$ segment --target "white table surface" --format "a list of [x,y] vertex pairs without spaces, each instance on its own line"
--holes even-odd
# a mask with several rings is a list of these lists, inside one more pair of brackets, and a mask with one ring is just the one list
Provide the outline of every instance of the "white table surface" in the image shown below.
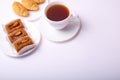
[[[49,41],[43,36],[42,35],[42,40],[40,45],[38,49],[33,53],[30,55],[23,58],[12,58],[5,55],[0,50],[0,80],[120,80],[120,0],[61,0],[63,1],[72,5],[72,6],[79,16],[80,16],[82,25],[81,28],[80,33],[73,39],[67,42],[63,43],[54,43]],[[0,24],[10,20],[15,17],[13,16],[9,13],[12,1],[15,1],[13,0],[1,0],[0,3]]]

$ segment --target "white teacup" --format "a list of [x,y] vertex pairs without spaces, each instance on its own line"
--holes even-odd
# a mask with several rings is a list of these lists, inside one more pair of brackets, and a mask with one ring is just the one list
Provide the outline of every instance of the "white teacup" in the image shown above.
[[52,2],[47,5],[44,12],[46,20],[52,25],[52,27],[58,30],[60,30],[66,27],[68,24],[71,18],[71,11],[69,7],[64,3],[63,2],[55,1],[56,2]]

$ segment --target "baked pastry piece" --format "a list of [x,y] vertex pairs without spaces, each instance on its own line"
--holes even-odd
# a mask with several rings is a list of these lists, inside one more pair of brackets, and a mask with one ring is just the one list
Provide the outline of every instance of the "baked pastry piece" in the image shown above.
[[35,2],[39,4],[40,3],[44,3],[46,1],[44,0],[34,0]]
[[[23,48],[34,44],[32,40],[29,36],[26,36],[22,37],[16,40],[13,44],[14,47],[19,54],[19,51]],[[34,47],[30,47],[30,49],[32,48]],[[27,50],[29,50],[28,48]]]
[[29,15],[28,11],[22,4],[18,2],[14,2],[12,6],[13,10],[17,15],[27,17]]
[[39,8],[39,7],[35,1],[33,0],[22,0],[22,4],[25,5],[23,6],[29,10],[38,10]]
[[23,28],[24,28],[24,27],[20,19],[16,19],[18,20],[15,20],[5,25],[6,32],[9,34],[10,33],[18,29]]
[[13,52],[14,50],[16,54],[19,55],[29,52],[31,50],[36,47],[36,46],[33,41],[30,37],[30,36],[27,32],[24,26],[23,25],[22,21],[20,19],[16,19],[18,20],[15,20],[5,25],[6,32],[7,34],[8,41],[9,41],[12,48],[13,48]]
[[24,29],[22,28],[19,29],[14,31],[8,35],[9,41],[12,43],[16,41],[16,40],[20,38],[28,35]]

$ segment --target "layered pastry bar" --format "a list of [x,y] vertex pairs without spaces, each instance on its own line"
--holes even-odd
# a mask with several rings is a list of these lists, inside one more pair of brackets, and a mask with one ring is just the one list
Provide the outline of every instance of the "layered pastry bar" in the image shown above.
[[6,31],[8,34],[18,29],[23,28],[24,28],[24,27],[20,19],[16,19],[18,20],[15,20],[5,25]]
[[30,35],[27,33],[26,29],[23,24],[21,20],[20,19],[16,19],[18,20],[15,20],[5,25],[5,27],[7,35],[8,40],[12,46],[13,50],[15,50],[15,54],[16,53],[19,55],[23,54],[28,51],[29,51],[35,47],[35,45],[32,39],[31,37],[30,39]]
[[[14,47],[19,54],[26,52],[27,51],[33,48],[34,48],[34,44],[32,40],[29,36],[25,36],[23,37],[22,37],[16,40],[13,44]],[[23,51],[20,53],[21,49]],[[25,49],[25,47],[26,47],[26,48]]]
[[14,31],[8,35],[9,41],[12,43],[16,41],[16,40],[20,38],[28,35],[24,29],[22,28],[19,29]]

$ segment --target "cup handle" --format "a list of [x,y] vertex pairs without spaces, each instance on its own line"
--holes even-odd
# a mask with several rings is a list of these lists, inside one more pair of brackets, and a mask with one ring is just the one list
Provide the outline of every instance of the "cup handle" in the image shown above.
[[79,19],[79,15],[75,12],[71,14],[71,18],[69,22],[73,22],[73,21],[77,16]]

